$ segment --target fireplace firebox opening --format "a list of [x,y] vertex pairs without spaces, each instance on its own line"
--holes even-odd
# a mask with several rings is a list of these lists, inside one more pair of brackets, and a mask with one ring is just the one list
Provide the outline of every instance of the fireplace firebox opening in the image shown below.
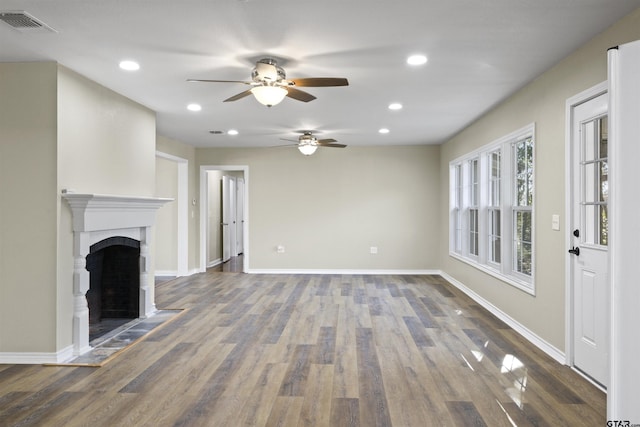
[[90,246],[90,252],[86,257],[86,267],[90,275],[90,286],[86,295],[89,311],[89,341],[96,339],[140,316],[140,241],[126,237],[118,236],[105,239]]

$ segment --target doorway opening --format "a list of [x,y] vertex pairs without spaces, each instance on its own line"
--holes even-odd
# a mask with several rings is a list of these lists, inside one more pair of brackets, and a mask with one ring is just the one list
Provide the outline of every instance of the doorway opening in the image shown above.
[[249,269],[248,220],[249,206],[248,199],[249,173],[248,166],[200,166],[200,230],[201,235],[200,244],[200,271],[204,272],[213,267],[218,271],[234,271],[247,273]]

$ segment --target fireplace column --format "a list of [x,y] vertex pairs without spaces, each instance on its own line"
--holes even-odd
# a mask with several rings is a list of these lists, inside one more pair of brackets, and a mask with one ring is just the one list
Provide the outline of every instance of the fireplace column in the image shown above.
[[154,287],[149,285],[150,258],[149,249],[149,241],[151,234],[151,227],[144,227],[140,229],[140,299],[139,297],[140,305],[139,316],[144,319],[156,311],[154,292]]
[[86,268],[86,257],[90,251],[90,233],[84,232],[78,232],[74,234],[74,261],[73,284],[73,305],[74,309],[73,316],[73,328],[74,356],[80,355],[91,349],[89,342],[89,310],[86,295],[90,286],[90,281],[89,272]]

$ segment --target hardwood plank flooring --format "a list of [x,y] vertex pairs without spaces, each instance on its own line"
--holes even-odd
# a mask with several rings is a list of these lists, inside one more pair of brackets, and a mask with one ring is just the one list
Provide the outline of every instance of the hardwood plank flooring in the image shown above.
[[560,365],[439,276],[313,275],[256,275],[213,271],[197,275],[156,283],[156,303],[159,308],[189,308],[185,314],[100,368],[27,365],[0,365],[0,427],[35,426],[216,426],[341,426],[350,427],[391,426],[598,426],[606,424],[606,395],[567,367]]

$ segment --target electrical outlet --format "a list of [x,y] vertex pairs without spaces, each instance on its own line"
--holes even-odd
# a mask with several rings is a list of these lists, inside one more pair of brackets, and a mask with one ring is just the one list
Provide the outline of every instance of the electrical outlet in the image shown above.
[[377,254],[378,252],[378,247],[376,246],[371,246],[370,249],[370,254]]

